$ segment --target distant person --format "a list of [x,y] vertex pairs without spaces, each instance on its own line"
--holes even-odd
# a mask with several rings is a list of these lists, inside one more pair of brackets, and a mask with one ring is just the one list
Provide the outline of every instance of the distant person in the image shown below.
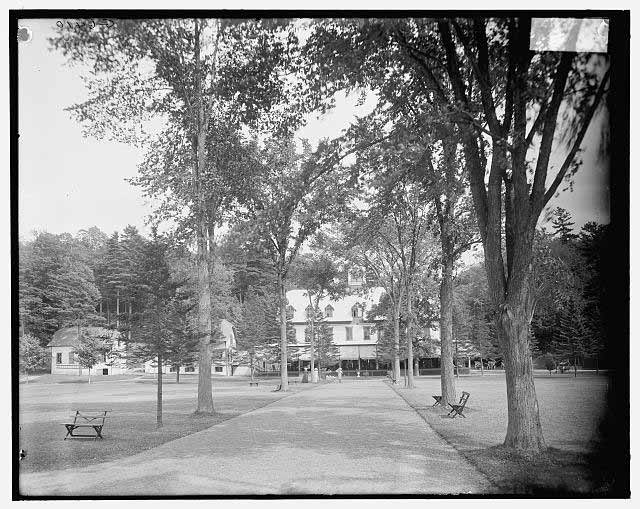
[[339,368],[336,370],[338,381],[340,384],[342,379],[343,373],[343,371],[341,367],[337,367]]

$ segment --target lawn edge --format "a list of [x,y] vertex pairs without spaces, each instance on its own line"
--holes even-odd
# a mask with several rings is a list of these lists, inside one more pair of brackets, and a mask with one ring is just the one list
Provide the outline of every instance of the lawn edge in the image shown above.
[[512,492],[505,493],[504,491],[505,487],[498,484],[479,467],[476,462],[469,458],[454,442],[450,440],[434,428],[429,422],[424,415],[421,414],[415,406],[411,404],[397,388],[387,381],[383,383],[407,404],[406,405],[414,411],[427,425],[431,431],[448,445],[452,447],[461,457],[465,461],[487,480],[496,491],[496,493],[491,492],[487,494],[512,494]]

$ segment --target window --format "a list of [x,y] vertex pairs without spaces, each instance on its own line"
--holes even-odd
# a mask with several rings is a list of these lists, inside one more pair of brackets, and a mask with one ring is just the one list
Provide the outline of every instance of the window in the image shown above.
[[192,366],[188,366],[186,367],[185,368],[185,372],[194,372],[195,370],[196,369]]
[[176,368],[175,366],[171,366],[170,368],[170,372],[176,372]]
[[357,303],[352,307],[351,313],[352,311],[352,317],[355,318],[361,318],[363,313],[363,309],[361,305]]
[[369,326],[365,326],[363,327],[364,335],[364,341],[370,341],[371,339],[371,327]]
[[313,314],[313,309],[311,306],[307,306],[306,311],[305,309],[306,317],[307,319],[311,319],[313,317],[314,313]]
[[62,353],[57,353],[56,356],[56,364],[62,364]]
[[347,326],[345,327],[346,331],[346,341],[353,341],[353,331],[351,326]]
[[215,372],[222,372],[223,370],[222,366],[215,366],[214,369]]
[[353,270],[355,271],[349,271],[348,276],[348,284],[351,286],[362,286],[364,282],[362,271],[358,270]]
[[330,305],[327,305],[325,309],[325,315],[328,319],[329,318],[333,317],[334,308]]
[[75,364],[76,362],[76,353],[74,352],[70,352],[69,355],[69,364]]

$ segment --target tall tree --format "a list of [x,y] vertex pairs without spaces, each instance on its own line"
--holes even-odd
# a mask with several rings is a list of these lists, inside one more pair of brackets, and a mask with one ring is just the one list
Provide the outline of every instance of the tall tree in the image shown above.
[[[279,24],[252,20],[210,19],[154,19],[150,20],[121,20],[109,27],[70,29],[62,27],[51,43],[71,61],[83,63],[89,70],[86,82],[89,92],[88,100],[71,108],[77,119],[85,124],[87,134],[99,137],[109,136],[123,142],[143,144],[148,150],[141,167],[141,176],[136,182],[151,196],[162,200],[156,215],[157,220],[176,219],[182,238],[189,237],[196,247],[198,278],[199,375],[197,412],[213,412],[211,379],[211,305],[209,264],[213,246],[215,228],[220,224],[224,210],[235,199],[227,184],[241,175],[233,165],[238,159],[226,148],[222,151],[214,144],[221,138],[216,134],[226,126],[235,126],[233,140],[238,140],[240,119],[255,122],[285,97],[285,79],[279,68],[291,56],[287,49],[295,38],[277,30]],[[161,118],[165,126],[157,136],[147,136],[144,121]]]
[[303,243],[313,235],[321,225],[334,217],[337,211],[344,203],[346,188],[340,177],[340,172],[330,172],[345,155],[337,157],[334,152],[325,160],[321,146],[313,155],[309,144],[304,142],[303,153],[299,154],[292,139],[267,140],[257,163],[250,197],[247,201],[248,209],[247,218],[255,237],[259,238],[270,258],[277,282],[281,332],[280,339],[281,361],[281,390],[288,391],[287,361],[287,312],[286,287],[292,265]]
[[[485,18],[477,17],[472,19],[331,20],[319,22],[306,44],[311,59],[321,70],[315,89],[318,95],[326,97],[337,89],[370,86],[390,105],[412,101],[416,113],[425,113],[435,122],[456,128],[463,148],[465,163],[486,260],[485,264],[496,325],[505,359],[509,418],[504,445],[537,453],[545,447],[534,388],[529,345],[529,324],[533,311],[530,270],[534,232],[540,214],[565,178],[571,176],[579,166],[577,155],[588,127],[601,105],[609,81],[608,58],[601,55],[541,52],[535,53],[529,49],[531,18]],[[547,175],[553,149],[566,151],[548,188]],[[579,29],[571,31],[574,45]],[[536,119],[526,124],[530,114]]]
[[400,374],[401,313],[406,290],[401,253],[396,245],[397,235],[396,226],[393,220],[386,214],[378,214],[376,209],[372,208],[368,211],[354,211],[350,221],[343,223],[343,230],[337,240],[337,244],[348,249],[347,256],[355,266],[364,268],[373,275],[372,282],[375,286],[382,287],[388,300],[391,319],[392,333],[385,337],[393,338],[392,368],[394,379],[398,381]]

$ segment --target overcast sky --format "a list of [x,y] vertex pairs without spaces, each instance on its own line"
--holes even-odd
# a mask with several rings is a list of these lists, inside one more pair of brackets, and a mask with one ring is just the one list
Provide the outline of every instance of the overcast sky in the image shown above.
[[[64,65],[64,58],[58,53],[49,51],[47,37],[53,36],[56,19],[20,21],[32,29],[33,37],[29,43],[19,43],[19,222],[20,238],[27,239],[33,230],[44,230],[54,233],[69,232],[75,234],[78,230],[95,225],[109,234],[131,223],[146,233],[145,218],[151,210],[138,189],[124,180],[134,176],[142,154],[137,149],[117,143],[83,138],[79,126],[63,109],[82,100],[86,95],[77,70]],[[596,119],[585,140],[584,163],[575,181],[573,192],[566,191],[552,201],[549,206],[562,206],[572,211],[577,227],[590,220],[609,222],[608,164],[596,161],[595,155],[599,140],[601,119]],[[313,117],[297,135],[309,138],[314,144],[319,138],[337,136],[351,121],[356,113],[361,115],[367,111],[367,105],[359,109],[354,108],[355,98],[338,100],[336,109],[320,119]]]

